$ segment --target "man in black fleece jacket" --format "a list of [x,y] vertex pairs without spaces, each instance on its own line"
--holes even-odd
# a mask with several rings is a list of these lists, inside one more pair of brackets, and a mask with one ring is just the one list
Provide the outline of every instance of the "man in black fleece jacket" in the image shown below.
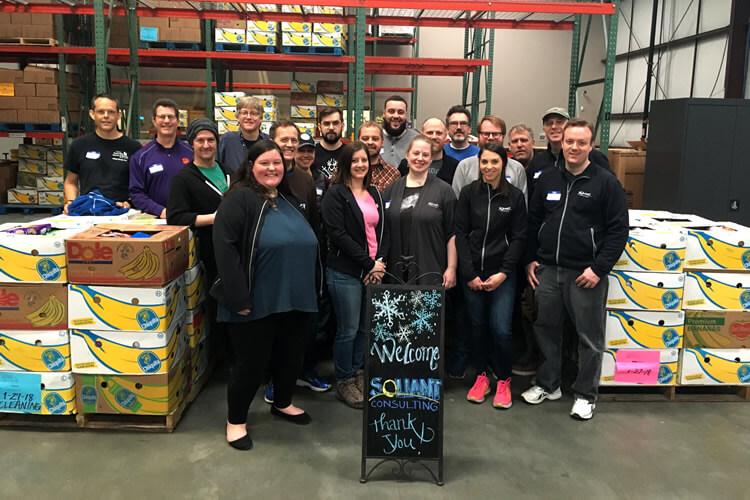
[[538,316],[534,325],[535,335],[543,360],[537,371],[537,384],[522,394],[523,399],[530,404],[537,404],[547,399],[553,400],[561,398],[560,385],[562,334],[566,312],[572,319],[579,338],[579,372],[572,389],[576,398],[570,416],[585,421],[592,417],[597,399],[604,340],[605,308],[608,284],[607,275],[623,251],[628,235],[628,214],[624,190],[612,172],[594,165],[588,158],[593,145],[593,126],[584,120],[572,118],[563,131],[563,152],[566,166],[546,170],[538,177],[535,191],[530,200],[526,265],[527,279],[534,290]]

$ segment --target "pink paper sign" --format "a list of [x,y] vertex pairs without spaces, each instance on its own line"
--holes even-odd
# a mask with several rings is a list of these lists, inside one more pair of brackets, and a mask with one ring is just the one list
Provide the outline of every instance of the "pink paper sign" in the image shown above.
[[656,350],[629,350],[619,349],[616,355],[616,362],[614,380],[616,382],[638,384],[658,384],[658,377],[660,365],[660,351]]

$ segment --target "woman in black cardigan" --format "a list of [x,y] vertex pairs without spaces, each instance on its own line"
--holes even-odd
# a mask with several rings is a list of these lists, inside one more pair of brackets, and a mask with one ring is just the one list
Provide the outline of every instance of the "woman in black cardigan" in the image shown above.
[[253,446],[246,427],[249,406],[270,363],[274,384],[274,401],[271,407],[271,414],[294,423],[303,425],[310,423],[312,417],[292,404],[292,394],[305,347],[305,325],[310,314],[317,311],[316,273],[318,248],[316,235],[304,215],[300,204],[292,195],[287,184],[281,151],[273,141],[264,140],[258,142],[249,149],[246,161],[240,168],[216,215],[213,235],[220,286],[216,285],[211,292],[218,296],[218,320],[226,323],[236,360],[231,368],[227,391],[228,402],[227,441],[232,447],[245,450]]

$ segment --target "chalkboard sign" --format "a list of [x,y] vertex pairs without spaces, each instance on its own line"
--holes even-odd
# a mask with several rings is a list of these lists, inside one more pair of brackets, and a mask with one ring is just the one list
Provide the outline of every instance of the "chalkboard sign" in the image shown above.
[[365,471],[367,458],[414,461],[439,460],[439,483],[442,483],[443,355],[444,304],[445,292],[443,287],[396,285],[368,285],[367,290],[367,315],[369,327],[365,367],[362,479],[366,480]]

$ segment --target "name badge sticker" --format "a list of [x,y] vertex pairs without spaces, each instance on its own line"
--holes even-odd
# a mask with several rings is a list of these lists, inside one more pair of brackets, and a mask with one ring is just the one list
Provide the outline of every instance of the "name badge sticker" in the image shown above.
[[152,174],[159,173],[157,172],[161,172],[164,170],[162,164],[154,164],[149,167],[149,172]]
[[533,177],[533,179],[537,179],[541,174],[543,171],[541,170],[537,170],[539,171],[534,172]]
[[385,203],[385,208],[388,209],[390,207],[391,201],[389,200],[388,199]]
[[322,196],[323,194],[323,189],[319,187],[316,187],[316,192],[318,196]]
[[89,159],[99,159],[101,155],[101,153],[96,151],[88,151],[86,154],[86,158]]
[[549,201],[560,201],[561,199],[561,192],[559,191],[549,191],[547,194],[546,200]]

